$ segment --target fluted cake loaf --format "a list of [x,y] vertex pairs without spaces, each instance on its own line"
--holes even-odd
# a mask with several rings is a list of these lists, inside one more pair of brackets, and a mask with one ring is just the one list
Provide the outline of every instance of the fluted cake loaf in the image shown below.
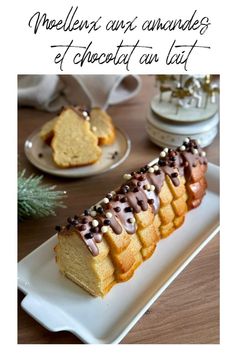
[[58,236],[58,243],[55,248],[56,260],[60,270],[67,277],[82,287],[93,296],[105,296],[116,283],[126,281],[131,278],[135,270],[141,263],[152,255],[159,240],[168,236],[176,229],[182,225],[187,211],[199,206],[206,191],[207,185],[205,175],[207,168],[207,161],[205,152],[201,149],[197,141],[186,138],[182,146],[174,150],[165,148],[161,153],[155,164],[142,167],[139,171],[124,175],[125,182],[117,189],[107,194],[105,198],[98,204],[84,211],[82,215],[68,218],[66,226],[57,226]]

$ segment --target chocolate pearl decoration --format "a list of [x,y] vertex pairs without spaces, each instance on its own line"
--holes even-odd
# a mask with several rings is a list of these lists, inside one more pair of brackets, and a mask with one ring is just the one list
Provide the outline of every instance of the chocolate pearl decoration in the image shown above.
[[89,232],[84,235],[84,237],[87,239],[89,239],[93,238],[93,237],[92,233]]
[[160,157],[165,157],[166,156],[166,152],[164,150],[160,153]]
[[74,220],[70,217],[69,218],[68,216],[67,221],[70,225],[73,221]]
[[106,226],[102,226],[101,231],[102,233],[106,233],[108,231],[108,227]]
[[97,227],[99,224],[98,220],[94,219],[92,222],[92,225],[95,227]]
[[88,221],[88,217],[87,219],[86,217],[82,219],[82,223],[84,224],[88,223],[89,219]]
[[103,213],[103,209],[100,205],[96,210],[99,214],[102,214]]
[[83,224],[79,226],[79,231],[85,231],[86,230],[86,226]]
[[129,218],[127,221],[132,224],[133,224],[137,221],[133,218]]
[[98,233],[99,232],[99,228],[97,227],[91,227],[90,231],[93,233]]
[[56,224],[55,229],[58,233],[59,232],[61,231],[61,226],[57,225]]
[[152,205],[153,203],[154,205],[154,199],[148,199],[148,203]]
[[121,210],[121,208],[120,207],[116,207],[114,208],[115,212],[120,212]]
[[162,160],[159,160],[159,165],[162,166],[166,166],[166,161]]
[[130,180],[132,177],[132,175],[130,174],[124,174],[123,177],[125,180]]
[[154,168],[152,167],[151,166],[148,170],[149,173],[154,173]]
[[120,199],[120,202],[123,203],[127,202],[127,198],[125,197],[124,197]]
[[108,226],[111,225],[111,221],[109,219],[105,219],[104,221],[104,225]]
[[127,207],[123,210],[127,213],[128,212],[132,212],[133,210],[133,208],[131,207]]
[[176,172],[175,172],[171,174],[171,177],[174,178],[178,177],[178,173]]
[[138,200],[137,204],[143,209],[144,205],[144,201],[142,200]]
[[139,181],[144,181],[146,179],[145,175],[140,175],[138,178]]

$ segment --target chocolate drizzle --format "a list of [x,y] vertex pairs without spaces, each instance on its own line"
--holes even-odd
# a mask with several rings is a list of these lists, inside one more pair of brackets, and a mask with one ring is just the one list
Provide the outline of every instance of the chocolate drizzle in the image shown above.
[[79,234],[89,249],[93,256],[97,256],[99,253],[97,243],[102,242],[102,235],[106,233],[110,227],[115,234],[120,235],[123,229],[129,234],[134,234],[136,230],[136,224],[135,215],[150,208],[154,214],[157,214],[160,206],[159,195],[167,174],[175,187],[180,186],[180,181],[179,177],[184,175],[186,180],[190,181],[193,179],[195,167],[200,163],[205,170],[207,167],[207,160],[197,141],[186,138],[182,146],[175,150],[166,148],[162,151],[158,162],[152,166],[143,166],[139,171],[126,174],[126,183],[122,184],[115,192],[108,193],[105,199],[98,205],[86,211],[79,217],[75,215],[74,218],[69,217],[67,225],[63,227],[57,226],[56,228],[57,232],[66,233],[72,228]]

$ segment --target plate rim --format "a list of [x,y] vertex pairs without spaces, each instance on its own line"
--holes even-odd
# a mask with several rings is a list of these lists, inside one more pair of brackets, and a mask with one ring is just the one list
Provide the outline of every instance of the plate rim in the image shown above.
[[[50,175],[51,175],[64,178],[84,178],[99,175],[112,170],[117,167],[125,161],[129,155],[131,150],[131,140],[126,132],[122,131],[124,130],[120,128],[116,126],[115,125],[115,130],[117,130],[124,138],[126,144],[126,148],[125,152],[122,157],[107,168],[104,169],[100,171],[96,171],[91,173],[87,173],[82,175],[76,173],[71,175],[67,174],[62,174],[59,169],[57,172],[54,170],[50,171],[46,168],[42,167],[37,164],[31,159],[27,145],[28,142],[31,141],[34,136],[39,133],[39,132],[41,128],[38,128],[33,131],[26,139],[24,143],[24,152],[27,159],[32,165],[41,171]],[[80,169],[80,167],[73,167],[76,169]],[[61,169],[61,171],[66,171],[66,169]]]

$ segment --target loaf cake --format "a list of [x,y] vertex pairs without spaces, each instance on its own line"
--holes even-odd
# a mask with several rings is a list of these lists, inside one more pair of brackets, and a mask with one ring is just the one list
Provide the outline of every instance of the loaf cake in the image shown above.
[[146,165],[135,172],[124,174],[125,182],[114,191],[108,193],[102,201],[86,210],[80,216],[68,217],[66,226],[56,226],[58,237],[58,242],[55,248],[56,260],[61,272],[67,277],[94,296],[105,296],[116,283],[126,281],[132,277],[136,268],[153,254],[159,241],[173,233],[184,221],[186,212],[199,206],[206,191],[207,185],[205,174],[207,170],[207,160],[205,152],[201,149],[198,142],[187,137],[182,146],[174,150],[166,148],[161,152],[159,158],[152,164]]
[[63,110],[55,122],[53,129],[53,137],[51,142],[51,146],[53,151],[53,158],[56,164],[62,168],[87,165],[97,161],[101,155],[101,150],[98,144],[98,138],[90,131],[90,123],[80,111],[70,107]]

